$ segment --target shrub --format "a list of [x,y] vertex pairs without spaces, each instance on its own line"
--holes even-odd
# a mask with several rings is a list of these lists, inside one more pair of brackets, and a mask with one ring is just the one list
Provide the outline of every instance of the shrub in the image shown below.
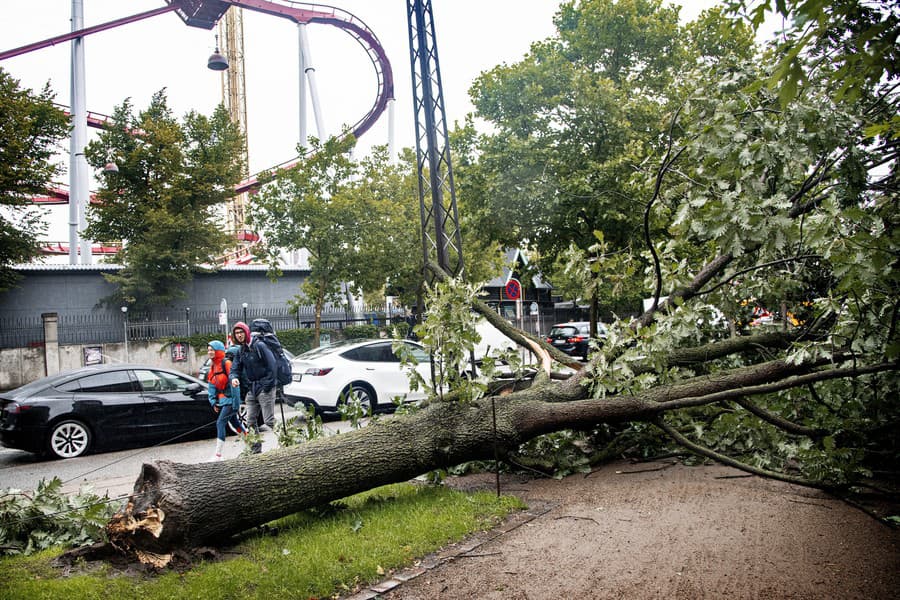
[[343,330],[343,335],[345,339],[370,339],[379,337],[379,328],[375,325],[368,324],[364,325],[357,325],[345,327]]

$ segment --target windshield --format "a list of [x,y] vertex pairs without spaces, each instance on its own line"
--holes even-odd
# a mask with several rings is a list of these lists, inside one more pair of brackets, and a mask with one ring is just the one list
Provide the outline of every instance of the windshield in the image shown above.
[[572,336],[578,333],[576,327],[553,327],[548,335],[553,336]]
[[360,342],[366,340],[356,339],[351,339],[347,340],[342,340],[335,343],[310,350],[294,357],[293,358],[304,360],[314,359],[334,353],[340,350],[344,349],[348,346],[357,344]]

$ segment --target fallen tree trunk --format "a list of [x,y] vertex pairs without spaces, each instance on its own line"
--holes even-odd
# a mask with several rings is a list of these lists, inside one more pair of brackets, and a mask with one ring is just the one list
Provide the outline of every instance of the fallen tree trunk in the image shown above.
[[144,465],[126,509],[114,516],[106,528],[112,544],[123,551],[135,553],[143,560],[165,565],[174,550],[221,543],[233,534],[295,512],[386,484],[404,481],[427,472],[472,460],[493,458],[495,445],[501,456],[518,448],[523,442],[542,434],[565,429],[591,429],[602,423],[655,419],[662,412],[678,406],[678,399],[701,398],[744,386],[772,381],[807,371],[811,368],[775,361],[709,377],[698,377],[675,386],[662,386],[639,395],[591,399],[580,375],[562,383],[543,380],[528,389],[471,402],[436,402],[415,413],[382,420],[364,429],[262,454],[225,462],[186,464],[163,461]]

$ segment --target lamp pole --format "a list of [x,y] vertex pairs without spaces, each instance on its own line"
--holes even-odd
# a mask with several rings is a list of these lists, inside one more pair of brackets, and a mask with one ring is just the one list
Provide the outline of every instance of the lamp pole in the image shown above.
[[190,307],[186,307],[185,309],[186,315],[186,330],[187,328],[186,334],[189,338],[190,336]]
[[125,362],[129,362],[128,341],[128,329],[127,316],[128,306],[122,306],[121,310],[123,314],[124,341],[124,346]]
[[248,302],[243,302],[242,305],[243,322],[246,323],[247,321],[247,316]]

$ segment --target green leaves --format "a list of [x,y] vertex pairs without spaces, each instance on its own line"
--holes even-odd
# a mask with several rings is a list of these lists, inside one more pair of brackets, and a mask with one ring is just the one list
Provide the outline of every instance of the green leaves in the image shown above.
[[406,300],[413,296],[421,275],[421,245],[419,241],[416,196],[410,193],[415,182],[408,162],[400,166],[390,163],[384,148],[358,163],[347,155],[355,141],[351,137],[342,139],[332,138],[324,142],[313,140],[310,151],[291,169],[277,173],[272,183],[265,186],[248,208],[248,219],[263,236],[266,254],[273,270],[285,250],[305,250],[309,253],[310,275],[302,286],[298,301],[321,309],[328,302],[344,304],[347,292],[344,285],[351,285],[356,293],[381,294],[386,284],[409,290]]
[[96,240],[128,242],[115,258],[127,269],[106,278],[120,287],[114,297],[140,309],[167,304],[183,296],[184,285],[196,272],[222,262],[222,253],[237,242],[223,234],[222,204],[230,199],[243,171],[243,137],[220,105],[210,118],[191,112],[180,122],[172,116],[164,91],[154,94],[149,106],[135,115],[129,100],[117,107],[110,125],[85,151],[89,163],[98,170],[111,159],[116,162],[119,172],[106,175],[98,195],[100,202],[93,205],[86,235]]
[[10,267],[14,264],[26,262],[39,255],[38,238],[47,228],[41,211],[25,207],[31,197],[45,195],[54,178],[61,173],[60,165],[52,162],[53,154],[60,150],[60,141],[68,134],[68,118],[54,103],[48,86],[38,93],[20,88],[18,82],[0,68],[0,209],[0,291],[8,289],[20,278]]
[[[433,387],[428,391],[432,397],[441,397],[448,391],[457,391],[463,400],[475,400],[484,395],[486,388],[486,379],[482,377],[473,377],[470,356],[475,346],[481,339],[476,327],[479,317],[469,309],[474,298],[479,295],[481,286],[477,284],[469,284],[453,277],[444,282],[437,282],[428,289],[427,318],[413,329],[420,341],[432,353],[434,369]],[[417,380],[416,385],[425,386],[428,382]]]
[[90,487],[82,487],[77,494],[65,495],[61,493],[62,481],[56,477],[49,481],[42,480],[34,492],[25,492],[13,489],[0,490],[0,552],[7,554],[29,554],[55,546],[74,547],[88,545],[105,539],[105,525],[115,511],[115,507],[106,496],[101,498],[91,493]]

